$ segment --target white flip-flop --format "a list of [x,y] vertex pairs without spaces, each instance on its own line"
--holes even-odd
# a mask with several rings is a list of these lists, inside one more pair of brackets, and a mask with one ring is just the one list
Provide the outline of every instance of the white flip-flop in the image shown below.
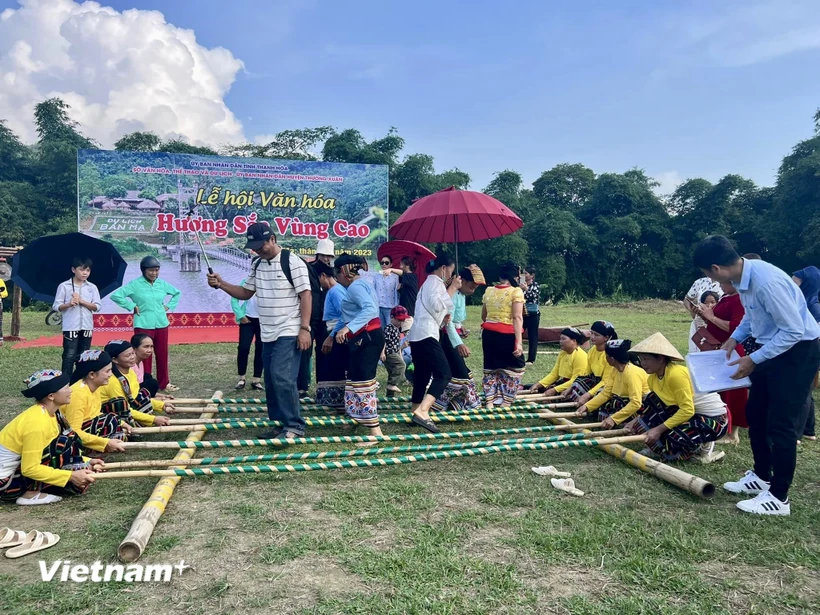
[[574,496],[583,496],[584,492],[576,488],[573,479],[569,478],[559,479],[561,478],[552,478],[551,483],[553,487]]
[[0,529],[0,549],[18,546],[24,542],[26,538],[26,533],[23,531],[13,530],[7,527]]
[[560,477],[567,478],[571,476],[571,473],[567,472],[559,471],[553,466],[542,466],[538,467],[531,467],[532,472],[539,476],[550,477]]
[[38,492],[38,494],[32,497],[26,498],[21,496],[16,499],[16,505],[27,506],[43,505],[61,502],[63,498],[52,494]]
[[20,545],[10,549],[5,553],[6,557],[12,559],[18,558],[36,552],[40,551],[53,546],[58,543],[60,539],[59,535],[46,532],[31,531],[26,537],[26,542]]

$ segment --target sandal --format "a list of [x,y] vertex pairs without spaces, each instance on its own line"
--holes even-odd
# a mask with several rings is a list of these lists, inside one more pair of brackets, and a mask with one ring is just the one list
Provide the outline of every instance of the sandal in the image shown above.
[[265,389],[264,385],[261,382],[257,381],[252,383],[251,387],[253,390],[264,391]]
[[26,533],[22,531],[13,530],[9,528],[2,528],[0,531],[0,549],[18,546],[24,542],[26,538]]
[[242,377],[238,382],[234,388],[236,390],[241,390],[245,388],[246,384],[246,380]]
[[22,544],[8,550],[5,554],[7,558],[14,559],[36,552],[40,551],[53,546],[58,543],[60,539],[59,535],[46,532],[32,531],[26,537],[26,541]]
[[165,390],[171,392],[175,392],[180,390],[178,386],[169,383],[165,388]]
[[553,477],[568,478],[572,475],[568,472],[559,471],[553,466],[542,466],[538,467],[532,467],[531,470],[536,474],[540,476],[549,477]]
[[27,498],[22,496],[16,499],[16,504],[23,506],[30,506],[51,504],[60,502],[64,498],[51,494],[39,492],[35,495]]
[[432,420],[423,418],[415,414],[413,414],[411,421],[412,423],[419,426],[423,428],[431,433],[439,433],[439,429]]
[[573,479],[569,478],[559,479],[561,478],[552,478],[550,482],[554,488],[575,496],[583,496],[584,492],[576,488]]

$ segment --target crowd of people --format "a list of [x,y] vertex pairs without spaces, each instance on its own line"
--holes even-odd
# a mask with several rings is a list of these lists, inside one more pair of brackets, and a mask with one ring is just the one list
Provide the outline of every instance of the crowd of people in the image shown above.
[[[306,368],[315,352],[316,400],[381,436],[377,374],[380,362],[388,372],[387,395],[395,395],[412,373],[411,423],[432,433],[439,432],[431,414],[451,409],[492,411],[509,407],[523,389],[575,404],[577,417],[644,435],[644,454],[665,461],[716,461],[726,454],[713,445],[740,427],[747,427],[756,465],[742,479],[724,485],[728,491],[756,496],[737,504],[746,513],[785,515],[791,511],[787,493],[794,474],[798,439],[813,436],[812,382],[820,366],[820,330],[809,293],[816,295],[820,276],[809,267],[791,276],[752,255],[739,256],[725,237],[709,237],[696,246],[693,263],[704,272],[684,300],[692,316],[690,352],[723,349],[737,367],[736,378],[751,377],[751,388],[715,393],[696,393],[682,354],[659,332],[636,344],[619,336],[613,323],[599,319],[586,332],[570,326],[561,332],[556,366],[533,385],[523,383],[526,366],[535,363],[540,319],[540,297],[534,269],[504,262],[491,286],[476,264],[457,270],[454,260],[443,252],[427,263],[421,289],[412,259],[402,259],[398,270],[388,256],[380,260],[381,270],[370,272],[365,258],[335,251],[332,241],[321,241],[312,264],[280,246],[270,226],[258,223],[248,228],[246,248],[257,254],[248,276],[238,285],[210,272],[208,284],[230,295],[239,330],[237,389],[246,387],[250,348],[255,338],[252,389],[264,389],[269,418],[281,426],[258,435],[262,438],[292,439],[306,434],[299,401]],[[61,493],[81,493],[105,465],[81,456],[84,448],[106,453],[121,451],[134,426],[170,424],[174,409],[167,363],[167,311],[178,301],[179,292],[159,278],[159,262],[148,256],[141,264],[143,275],[114,293],[114,301],[135,313],[135,336],[130,340],[109,342],[102,351],[89,349],[92,313],[99,309],[99,294],[88,279],[92,263],[79,259],[71,280],[60,287],[54,306],[65,313],[83,308],[64,321],[63,371],[43,370],[28,378],[23,395],[37,402],[0,431],[0,499],[30,505],[59,501]],[[481,287],[485,287],[481,304],[482,377],[478,387],[467,362],[466,301]],[[526,358],[522,340],[525,329],[530,346]],[[157,358],[157,378],[150,373],[153,356]]]

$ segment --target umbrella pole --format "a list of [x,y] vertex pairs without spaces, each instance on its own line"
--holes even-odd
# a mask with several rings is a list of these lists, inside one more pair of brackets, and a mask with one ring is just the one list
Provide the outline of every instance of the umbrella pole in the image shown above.
[[456,268],[455,267],[456,274],[459,270],[458,245],[459,240],[458,233],[458,224],[457,217],[454,225],[455,229],[455,260]]

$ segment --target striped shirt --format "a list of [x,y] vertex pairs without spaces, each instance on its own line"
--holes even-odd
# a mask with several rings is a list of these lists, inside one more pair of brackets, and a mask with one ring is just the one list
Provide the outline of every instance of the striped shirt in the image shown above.
[[262,342],[272,342],[281,337],[296,337],[299,333],[301,322],[301,314],[299,293],[310,290],[310,281],[306,264],[302,259],[290,252],[290,268],[293,284],[292,286],[283,272],[280,262],[281,252],[271,260],[261,259],[254,265],[254,269],[243,284],[244,288],[255,292],[260,322]]

